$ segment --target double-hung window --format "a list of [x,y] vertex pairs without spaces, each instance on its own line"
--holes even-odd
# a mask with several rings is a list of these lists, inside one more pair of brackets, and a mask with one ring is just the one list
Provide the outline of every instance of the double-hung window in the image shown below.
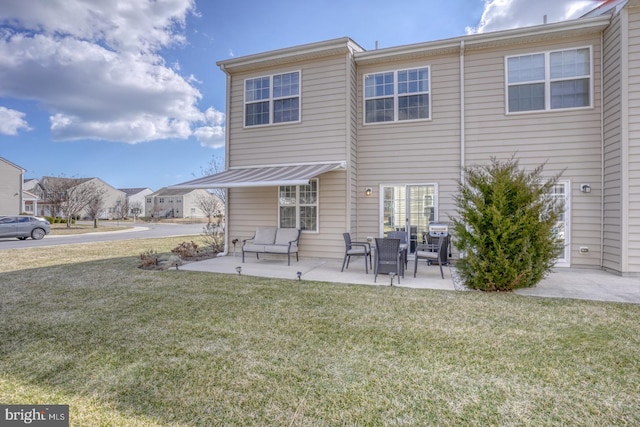
[[245,126],[254,126],[290,122],[296,122],[300,120],[300,71],[288,73],[271,75],[245,80]]
[[507,89],[507,112],[541,111],[572,108],[590,107],[592,102],[592,69],[591,51],[589,47],[507,57],[506,61]]
[[308,185],[290,186],[279,186],[279,227],[284,228],[297,228],[307,231],[318,231],[318,181],[315,179],[310,181]]
[[430,72],[429,67],[418,68],[385,72],[365,75],[364,80],[365,123],[391,122],[426,119],[430,119]]

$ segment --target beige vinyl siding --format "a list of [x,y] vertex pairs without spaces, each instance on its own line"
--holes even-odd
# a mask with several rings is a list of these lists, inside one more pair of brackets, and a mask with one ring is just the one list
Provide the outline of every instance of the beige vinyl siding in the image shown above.
[[621,271],[621,154],[621,80],[620,69],[621,65],[620,40],[620,18],[616,16],[611,25],[604,33],[605,52],[603,69],[604,91],[605,95],[603,120],[604,132],[604,174],[603,179],[604,185],[603,204],[604,220],[603,239],[603,268],[617,272]]
[[[346,66],[345,55],[339,55],[314,62],[295,63],[283,68],[263,70],[234,75],[232,78],[228,129],[232,140],[228,152],[230,167],[339,160],[345,160],[346,156],[347,127],[346,120],[349,103],[345,91]],[[300,115],[302,120],[298,122],[259,126],[243,127],[244,111],[244,79],[296,71],[301,71]]]
[[[564,170],[562,179],[571,181],[571,266],[597,266],[600,261],[600,216],[601,127],[600,122],[600,36],[591,36],[587,38],[577,38],[549,43],[530,44],[523,46],[467,52],[465,56],[465,162],[467,166],[487,164],[492,156],[503,160],[515,155],[521,166],[529,171],[545,162],[545,175],[550,177]],[[592,46],[593,68],[593,108],[510,114],[506,114],[505,97],[505,57],[509,56],[580,47]],[[579,189],[581,182],[592,186],[592,194],[581,193]],[[589,246],[589,254],[579,254],[579,246]]]
[[21,205],[22,179],[22,170],[18,168],[14,165],[6,162],[2,159],[0,159],[0,215],[17,215],[21,213],[22,206]]
[[628,227],[627,231],[628,241],[627,253],[623,255],[627,264],[626,272],[630,274],[640,274],[640,11],[638,7],[629,7],[629,93],[629,119],[628,157],[622,160],[627,162],[628,185],[627,189],[628,205]]
[[[380,185],[399,184],[438,184],[438,196],[439,216],[436,220],[447,221],[454,208],[452,196],[457,187],[456,181],[459,177],[460,154],[459,150],[460,126],[459,58],[456,54],[440,57],[433,57],[419,61],[363,66],[359,68],[358,101],[358,191],[358,237],[379,236]],[[421,67],[430,66],[430,85],[431,120],[426,120],[389,123],[363,124],[363,80],[365,74]],[[373,187],[372,197],[364,197],[364,187]]]

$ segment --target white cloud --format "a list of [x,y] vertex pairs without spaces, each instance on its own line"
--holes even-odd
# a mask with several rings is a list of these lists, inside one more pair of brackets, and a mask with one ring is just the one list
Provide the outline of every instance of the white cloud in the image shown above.
[[219,148],[224,146],[225,140],[225,121],[226,119],[225,114],[210,107],[205,113],[206,120],[206,124],[196,129],[194,134],[202,146],[208,146],[214,148]]
[[25,113],[1,106],[0,106],[0,134],[9,135],[17,135],[20,129],[29,130],[31,129],[25,119],[24,121]]
[[184,43],[183,29],[187,14],[194,12],[194,0],[143,0],[124,2],[113,0],[34,0],[30,1],[8,0],[3,3],[0,36],[0,96],[35,101],[50,113],[51,132],[55,139],[100,139],[133,143],[170,138],[188,138],[192,134],[192,128],[208,118],[197,106],[202,94],[191,84],[197,80],[193,76],[183,77],[175,64],[167,65],[159,53],[160,48]]
[[467,34],[481,33],[543,24],[545,15],[548,23],[577,18],[603,2],[595,0],[538,0],[534,1],[528,0],[484,0],[484,11],[477,27],[467,27]]

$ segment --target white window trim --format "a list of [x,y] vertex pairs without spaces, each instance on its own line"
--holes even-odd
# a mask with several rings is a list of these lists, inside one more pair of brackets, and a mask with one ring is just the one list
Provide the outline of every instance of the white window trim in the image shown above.
[[[504,79],[505,89],[504,93],[505,99],[505,115],[535,114],[540,113],[554,113],[587,109],[593,109],[594,101],[594,57],[592,44],[586,46],[582,46],[544,51],[505,56],[504,61]],[[562,108],[551,109],[551,81],[572,80],[572,79],[556,79],[552,80],[550,77],[550,53],[574,50],[580,49],[589,49],[590,61],[590,73],[588,77],[590,81],[589,86],[589,106]],[[545,80],[532,80],[526,83],[544,83],[545,87],[545,108],[540,110],[534,110],[509,112],[509,89],[510,85],[508,79],[508,62],[509,58],[519,57],[529,55],[535,55],[537,54],[544,54],[545,58]],[[523,84],[525,82],[520,82],[517,84],[513,84],[514,86]],[[574,77],[573,79],[577,79],[581,77]]]
[[[362,79],[362,119],[364,127],[365,126],[391,124],[406,123],[423,122],[432,120],[432,105],[433,105],[431,84],[432,82],[432,74],[430,65],[407,68],[379,71],[363,74]],[[412,70],[422,69],[423,68],[427,68],[429,77],[428,84],[428,89],[426,93],[429,97],[428,116],[427,118],[404,120],[399,120],[399,103],[398,99],[400,96],[398,93],[398,72]],[[394,102],[394,121],[370,122],[366,122],[366,101],[368,100],[389,98],[389,96],[383,96],[368,98],[366,96],[366,77],[371,75],[388,73],[393,71],[394,77],[394,92],[393,96]],[[408,96],[420,94],[424,94],[426,92],[416,92],[418,93],[402,94],[402,96]]]
[[[316,230],[301,230],[301,233],[308,234],[320,234],[320,178],[313,178],[308,182],[316,181],[316,188],[317,196],[315,205],[316,209]],[[296,210],[296,228],[300,229],[300,212],[299,195],[300,185],[296,185],[296,202],[295,206]],[[280,192],[279,188],[282,186],[277,186],[277,195],[278,199],[277,204],[278,211],[277,212],[277,223],[279,227],[281,222],[280,211],[281,206],[279,200]],[[303,205],[306,206],[312,206],[310,205]]]
[[[302,123],[302,69],[297,70],[285,71],[271,74],[252,77],[244,79],[242,88],[243,94],[243,128],[249,129],[262,128],[268,126],[275,126]],[[297,72],[299,75],[299,89],[297,97],[298,99],[298,120],[294,121],[289,121],[274,123],[273,119],[274,113],[274,101],[282,99],[293,98],[292,96],[275,98],[273,96],[273,77],[277,75],[290,74]],[[247,80],[253,80],[262,78],[269,77],[270,86],[269,89],[269,123],[257,125],[246,125],[246,107],[248,103],[246,97],[246,84]],[[266,100],[260,100],[262,101],[250,102],[249,103],[263,102]]]

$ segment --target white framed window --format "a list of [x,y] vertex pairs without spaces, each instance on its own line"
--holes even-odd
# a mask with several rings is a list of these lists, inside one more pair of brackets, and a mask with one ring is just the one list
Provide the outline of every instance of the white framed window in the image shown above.
[[284,228],[298,228],[303,231],[307,231],[318,232],[318,179],[313,179],[307,185],[289,186],[280,186],[278,195],[279,199],[279,227]]
[[245,80],[245,118],[244,122],[246,127],[300,121],[300,88],[301,82],[300,77],[301,71],[295,71],[289,73],[277,74]]
[[410,69],[390,71],[364,75],[364,118],[365,124],[370,123],[393,122],[412,120],[425,120],[430,118],[430,67],[424,67]]
[[505,57],[507,91],[506,96],[507,113],[513,113],[533,111],[545,111],[562,109],[592,107],[592,61],[592,51],[590,47],[579,48]]

